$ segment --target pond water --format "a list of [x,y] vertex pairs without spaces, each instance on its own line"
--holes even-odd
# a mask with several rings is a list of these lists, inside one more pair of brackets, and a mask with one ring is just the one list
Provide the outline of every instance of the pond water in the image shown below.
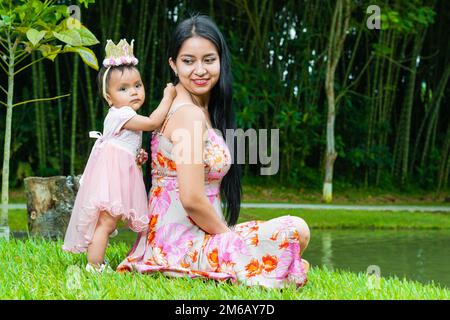
[[382,277],[396,276],[425,283],[434,282],[444,287],[450,288],[450,230],[439,231],[403,230],[312,230],[310,243],[303,256],[313,265],[322,266],[332,269],[341,269],[354,272],[367,272],[369,267],[374,265],[379,267]]
[[[339,269],[354,272],[367,272],[368,266],[379,266],[382,277],[396,276],[425,283],[434,282],[444,287],[450,288],[450,231],[420,230],[320,230],[312,229],[311,234],[311,241],[303,256],[313,266],[325,266],[329,269]],[[118,237],[112,240],[117,241],[126,241],[131,246],[136,238],[135,234],[129,231],[121,230]]]

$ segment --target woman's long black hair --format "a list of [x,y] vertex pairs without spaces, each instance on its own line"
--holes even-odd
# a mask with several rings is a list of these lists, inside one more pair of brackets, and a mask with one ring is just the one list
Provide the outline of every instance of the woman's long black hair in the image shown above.
[[[213,127],[221,131],[223,137],[226,137],[226,129],[236,129],[235,114],[232,105],[232,81],[230,52],[223,36],[216,24],[206,15],[195,14],[189,18],[179,23],[176,28],[171,38],[168,51],[168,57],[176,61],[180,49],[185,40],[197,36],[207,39],[214,43],[218,51],[220,58],[220,75],[219,80],[212,90],[208,107],[208,111],[211,117],[211,122]],[[240,181],[241,171],[239,166],[236,162],[236,148],[232,148],[234,151],[232,155],[233,160],[230,168],[228,172],[221,181],[220,192],[222,203],[224,207],[225,215],[227,221],[230,226],[235,225],[239,216],[242,190]],[[234,140],[234,146],[236,146],[236,138],[233,134]],[[178,82],[178,78],[174,78],[174,84]]]

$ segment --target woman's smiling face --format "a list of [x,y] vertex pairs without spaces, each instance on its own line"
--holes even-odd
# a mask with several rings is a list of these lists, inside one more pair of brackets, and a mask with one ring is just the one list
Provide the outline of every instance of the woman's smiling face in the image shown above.
[[220,76],[220,57],[216,46],[209,40],[199,36],[195,36],[184,41],[179,51],[175,62],[171,57],[169,60],[171,67],[176,74],[178,74],[179,80],[183,87],[192,94],[201,97],[209,94],[218,81]]

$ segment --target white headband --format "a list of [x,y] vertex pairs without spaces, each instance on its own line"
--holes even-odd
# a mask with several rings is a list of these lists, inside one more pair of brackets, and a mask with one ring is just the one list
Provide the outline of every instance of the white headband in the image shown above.
[[106,83],[107,75],[111,68],[111,66],[109,66],[106,70],[103,76],[102,82],[103,96],[106,101],[109,101],[107,100],[106,87]]

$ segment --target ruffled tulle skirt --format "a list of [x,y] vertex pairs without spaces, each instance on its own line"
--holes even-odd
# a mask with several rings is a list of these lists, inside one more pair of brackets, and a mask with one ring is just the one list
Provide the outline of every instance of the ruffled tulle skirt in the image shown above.
[[135,156],[121,147],[110,142],[105,144],[100,148],[94,147],[85,169],[76,198],[70,221],[65,236],[63,250],[75,253],[85,252],[93,237],[100,213],[105,211],[114,217],[119,217],[128,222],[128,226],[135,232],[143,232],[147,227],[149,222],[148,215],[147,197],[141,169],[137,165]]

